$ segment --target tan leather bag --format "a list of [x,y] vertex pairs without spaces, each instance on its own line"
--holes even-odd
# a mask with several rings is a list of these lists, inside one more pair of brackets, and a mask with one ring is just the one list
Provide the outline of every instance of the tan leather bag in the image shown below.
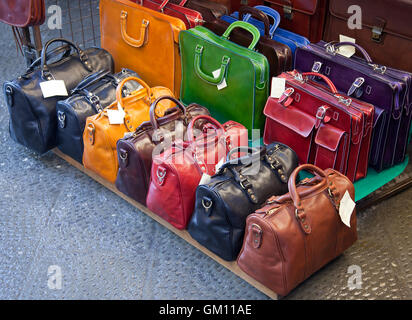
[[[280,295],[285,296],[295,287],[339,255],[357,240],[356,209],[351,214],[349,227],[343,223],[339,214],[339,207],[346,192],[354,199],[354,186],[347,177],[331,169],[323,171],[314,165],[306,164],[295,169],[291,175],[288,182],[289,194],[269,199],[264,207],[248,217],[246,227],[243,246],[237,261],[240,268],[252,277]],[[307,170],[316,175],[311,179],[306,179],[296,186],[296,179],[301,170]]]
[[179,32],[186,29],[184,22],[177,18],[146,8],[128,0],[100,0],[100,15],[101,43],[102,47],[110,52],[114,58],[116,73],[123,68],[127,68],[136,72],[151,86],[163,86],[171,89],[175,96],[179,97],[181,78],[181,65],[179,49]]
[[[134,132],[142,122],[150,120],[149,112],[151,103],[161,96],[173,96],[173,94],[168,88],[162,87],[155,87],[151,88],[142,80],[136,77],[130,77],[123,80],[118,86],[116,92],[116,97],[117,101],[98,114],[87,118],[85,130],[83,134],[84,147],[83,162],[84,166],[93,171],[111,183],[115,182],[118,170],[118,165],[116,145],[117,141],[121,138],[128,132]],[[118,103],[125,113],[124,122],[121,124],[110,124],[108,114],[108,110],[118,110]],[[126,82],[133,80],[139,82],[143,88],[126,97],[122,97],[123,88]],[[163,116],[165,111],[175,106],[173,102],[169,100],[161,100],[156,111],[157,116]]]
[[[411,25],[412,1],[398,0],[330,0],[329,11],[324,37],[325,41],[339,41],[340,34],[355,38],[357,43],[369,53],[374,63],[410,72],[412,72],[412,61],[411,57],[412,45],[412,29]],[[347,22],[352,14],[347,12],[350,5],[358,5],[362,10],[362,24],[361,29],[350,29]]]

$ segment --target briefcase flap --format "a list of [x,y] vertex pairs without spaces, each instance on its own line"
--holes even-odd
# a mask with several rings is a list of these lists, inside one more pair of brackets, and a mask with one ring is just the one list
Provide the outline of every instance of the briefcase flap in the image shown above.
[[302,13],[308,15],[314,15],[316,12],[318,5],[318,0],[269,0],[268,2],[277,6],[285,8],[286,7],[291,7],[292,11],[294,11]]
[[316,119],[308,114],[292,106],[284,107],[273,98],[269,98],[267,105],[265,107],[264,112],[265,116],[291,130],[305,138],[309,136],[313,130],[315,125]]
[[320,146],[331,151],[336,151],[339,146],[340,143],[342,138],[345,134],[345,132],[331,125],[326,124],[322,124],[319,128],[316,135],[315,139],[315,143]]
[[374,1],[372,5],[369,0],[359,0],[355,1],[345,0],[331,0],[329,7],[330,14],[335,17],[346,20],[355,13],[348,13],[349,6],[353,5],[357,5],[361,8],[362,20],[362,26],[372,29],[375,28],[378,32],[382,32],[412,40],[412,28],[409,28],[412,5],[406,1],[398,0],[384,0]]

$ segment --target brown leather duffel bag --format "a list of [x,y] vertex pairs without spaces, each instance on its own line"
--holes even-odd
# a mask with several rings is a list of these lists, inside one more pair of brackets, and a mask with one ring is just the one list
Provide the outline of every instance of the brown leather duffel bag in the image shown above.
[[15,27],[25,27],[39,25],[43,24],[45,19],[45,4],[44,0],[2,0],[0,3],[0,21]]
[[[410,19],[412,12],[412,1],[394,0],[331,0],[329,7],[329,12],[325,32],[325,41],[339,41],[340,34],[355,38],[357,43],[369,53],[373,61],[378,64],[393,68],[412,72],[412,61],[411,57],[412,43],[412,31]],[[348,25],[348,19],[352,14],[348,13],[348,8],[352,5],[356,5],[360,7],[362,11],[362,22],[361,29],[350,29]]]
[[[237,261],[240,268],[255,279],[282,296],[286,295],[299,284],[339,255],[357,240],[356,210],[350,206],[351,201],[348,197],[354,200],[354,186],[345,176],[331,169],[323,171],[317,167],[309,164],[305,164],[295,169],[288,182],[289,193],[282,196],[270,198],[265,206],[248,217],[243,246]],[[304,179],[300,184],[296,185],[296,179],[301,170],[306,170],[316,175],[311,179]],[[349,227],[341,221],[340,211],[345,211],[346,217]]]

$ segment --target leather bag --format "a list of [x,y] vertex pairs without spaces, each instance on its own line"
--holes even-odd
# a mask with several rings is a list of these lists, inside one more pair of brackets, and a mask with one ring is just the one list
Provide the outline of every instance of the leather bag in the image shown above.
[[45,4],[44,0],[2,0],[0,3],[0,22],[8,24],[15,27],[20,27],[22,28],[32,26],[42,25],[45,20]]
[[181,61],[179,51],[179,32],[186,29],[184,22],[177,18],[141,6],[129,0],[101,0],[99,5],[100,11],[101,45],[112,54],[116,63],[116,72],[120,72],[123,67],[133,70],[152,87],[157,86],[168,87],[177,98],[180,92],[181,74]]
[[[351,42],[333,43],[322,42],[311,44],[297,49],[295,60],[295,68],[300,72],[316,71],[329,77],[339,91],[344,94],[374,105],[375,109],[374,130],[372,141],[370,160],[370,165],[379,171],[404,161],[405,158],[411,120],[412,90],[411,91],[412,74],[374,63],[368,53],[360,46]],[[348,58],[337,53],[340,46],[353,46],[362,54],[363,58],[354,57]]]
[[223,15],[228,14],[227,8],[223,5],[206,0],[170,0],[172,2],[197,11],[201,13],[202,16],[205,21],[212,21],[222,16]]
[[[304,46],[310,43],[308,39],[304,37],[292,32],[278,27],[281,20],[280,14],[275,10],[267,6],[258,5],[253,8],[260,11],[269,17],[270,17],[273,22],[270,26],[269,35],[270,38],[280,43],[287,45],[291,50],[293,58],[297,47]],[[261,33],[261,35],[265,33],[265,28],[264,24],[261,19],[256,19],[249,14],[247,15],[243,15],[243,19],[239,17],[240,11],[242,11],[242,6],[238,12],[234,12],[231,16],[223,16],[222,19],[226,21],[231,22],[235,21],[239,19],[252,24],[258,28]]]
[[134,2],[143,6],[151,9],[168,15],[174,17],[181,19],[185,24],[187,29],[194,27],[197,25],[201,25],[204,21],[201,13],[197,11],[183,6],[185,1],[181,1],[178,5],[174,3],[169,0],[131,0]]
[[[149,113],[151,103],[157,98],[165,95],[169,96],[173,94],[168,88],[162,87],[156,87],[150,88],[142,79],[135,77],[128,77],[120,82],[116,90],[116,101],[98,114],[88,117],[83,135],[84,146],[83,163],[86,168],[93,171],[103,178],[112,183],[115,183],[118,170],[118,162],[116,145],[118,140],[124,137],[126,133],[135,131],[139,125],[150,118]],[[143,88],[135,92],[124,98],[122,95],[125,85],[128,81],[133,81],[139,83]],[[120,111],[119,107],[124,113],[123,123],[119,124],[110,124],[109,115],[109,111]],[[162,101],[156,111],[158,116],[162,116],[164,112],[174,106],[168,101]]]
[[[115,75],[108,72],[100,72],[92,74],[83,80],[76,88],[71,91],[71,95],[67,100],[58,101],[56,108],[58,121],[57,132],[57,147],[64,153],[82,164],[84,144],[83,146],[83,134],[87,117],[91,116],[103,111],[103,109],[109,106],[116,101],[116,89],[118,84],[124,79],[130,77],[139,77],[136,73],[130,70],[124,69]],[[143,87],[140,84],[134,81],[126,82],[122,93],[124,97]]]
[[[214,118],[220,122],[224,122],[230,119],[240,123],[249,129],[263,129],[264,119],[262,111],[268,96],[269,88],[269,64],[267,58],[260,53],[253,51],[260,38],[260,34],[256,27],[238,20],[229,26],[221,38],[205,27],[199,26],[180,33],[180,40],[182,60],[182,73],[181,100],[186,104],[195,102],[208,108]],[[232,42],[228,39],[235,28],[241,28],[253,34],[253,40],[247,49]]]
[[[292,290],[318,270],[340,255],[357,240],[357,230],[356,209],[351,214],[349,227],[343,223],[339,214],[339,205],[346,192],[354,200],[354,186],[345,176],[331,169],[322,170],[312,165],[307,164],[299,167],[291,174],[288,184],[289,194],[270,198],[265,205],[247,218],[245,235],[243,245],[238,258],[237,263],[242,270],[256,280],[281,296],[285,296]],[[307,170],[316,176],[311,179],[306,179],[296,185],[296,179],[302,170]]]
[[282,18],[280,25],[281,28],[288,30],[301,35],[307,38],[312,42],[319,42],[322,38],[325,24],[327,8],[329,0],[269,0],[264,1],[281,14]]
[[[150,107],[150,120],[140,125],[135,132],[132,132],[117,142],[117,150],[119,169],[116,181],[116,185],[117,189],[133,199],[145,205],[149,186],[151,173],[153,151],[159,154],[170,146],[174,140],[181,140],[185,139],[187,127],[191,120],[198,115],[210,115],[208,109],[196,104],[192,104],[186,107],[178,100],[169,96],[164,96],[156,100]],[[169,109],[164,116],[159,118],[157,116],[157,107],[166,101],[176,104],[176,108]]]
[[[154,157],[151,172],[151,181],[146,201],[147,207],[178,229],[185,229],[194,209],[196,187],[201,183],[202,177],[213,176],[220,161],[224,161],[228,152],[235,147],[248,145],[248,136],[246,127],[232,121],[221,124],[209,116],[201,115],[192,119],[188,126],[187,131],[188,140],[176,142],[162,153]],[[194,125],[199,121],[204,121],[200,129],[202,134],[194,135]]]
[[[280,75],[286,82],[286,90],[279,99],[269,97],[264,112],[267,118],[264,134],[264,140],[266,144],[277,141],[287,144],[297,152],[300,164],[311,163],[323,169],[332,168],[347,175],[352,182],[358,177],[364,177],[367,173],[362,171],[368,164],[368,152],[370,144],[371,116],[369,115],[367,123],[363,112],[354,106],[366,104],[339,94],[336,88],[328,78],[317,73],[304,73],[293,72]],[[321,78],[328,86],[328,91],[321,90],[307,78],[315,76]],[[362,170],[357,171],[360,162]],[[364,141],[365,133],[368,141]],[[366,155],[361,159],[360,154]],[[373,106],[367,106],[373,110]]]
[[[329,13],[327,17],[324,40],[329,41],[334,41],[339,40],[340,34],[355,38],[357,43],[370,53],[372,60],[376,63],[405,71],[412,72],[412,62],[410,58],[410,54],[412,47],[412,29],[410,25],[410,19],[412,11],[412,2],[400,0],[378,0],[380,1],[360,0],[353,1],[345,0],[331,0],[329,6]],[[359,5],[362,9],[362,23],[361,28],[353,29],[349,29],[348,24],[348,20],[351,15],[347,12],[350,5]]]
[[[271,39],[269,35],[269,20],[267,16],[261,12],[251,7],[241,7],[240,12],[241,16],[248,14],[250,14],[263,21],[264,29],[256,46],[256,50],[264,55],[268,60],[270,72],[270,77],[276,76],[285,71],[292,70],[292,64],[293,62],[292,53],[289,47]],[[251,34],[240,28],[235,28],[230,35],[230,41],[231,41],[245,47],[249,46],[253,39]],[[217,19],[212,22],[205,22],[204,26],[216,34],[222,36],[232,22],[238,21],[234,18],[231,22],[221,19]]]
[[243,5],[254,6],[259,4],[263,4],[263,0],[211,0],[211,2],[219,3],[220,4],[224,5],[227,9],[229,13],[233,13],[231,12],[238,10],[241,5]]
[[[193,238],[223,259],[229,261],[235,260],[241,248],[247,216],[262,206],[269,197],[287,192],[287,182],[290,175],[299,163],[295,151],[284,145],[277,142],[261,149],[241,148],[232,149],[227,156],[227,162],[220,167],[218,173],[213,176],[208,184],[198,186],[196,192],[195,209],[188,226],[188,231]],[[240,152],[250,152],[252,153],[237,159],[231,159],[232,154]]]
[[[63,80],[68,94],[85,77],[95,72],[104,71],[113,71],[113,60],[110,54],[106,50],[97,48],[90,48],[83,50],[68,40],[57,38],[47,42],[43,48],[41,55],[27,70],[25,74],[11,81],[6,81],[3,86],[3,91],[10,116],[9,127],[10,134],[13,140],[40,154],[44,153],[55,147],[57,143],[56,134],[57,127],[56,106],[57,101],[66,99],[66,96],[51,96],[45,99],[41,90],[40,83],[52,80]],[[49,52],[49,48],[58,42],[64,43]]]

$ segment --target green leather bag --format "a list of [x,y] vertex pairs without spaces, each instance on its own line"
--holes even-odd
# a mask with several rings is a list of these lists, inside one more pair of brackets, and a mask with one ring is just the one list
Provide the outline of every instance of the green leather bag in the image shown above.
[[[180,46],[182,62],[182,72],[181,99],[184,104],[197,103],[208,108],[214,118],[221,122],[232,120],[240,123],[249,129],[259,129],[263,132],[264,121],[263,110],[269,94],[269,64],[265,56],[253,50],[260,38],[260,33],[258,29],[249,23],[239,21],[231,24],[221,38],[205,27],[197,26],[189,30],[180,32]],[[229,40],[230,34],[234,28],[242,28],[253,34],[253,40],[248,48],[235,44]]]

